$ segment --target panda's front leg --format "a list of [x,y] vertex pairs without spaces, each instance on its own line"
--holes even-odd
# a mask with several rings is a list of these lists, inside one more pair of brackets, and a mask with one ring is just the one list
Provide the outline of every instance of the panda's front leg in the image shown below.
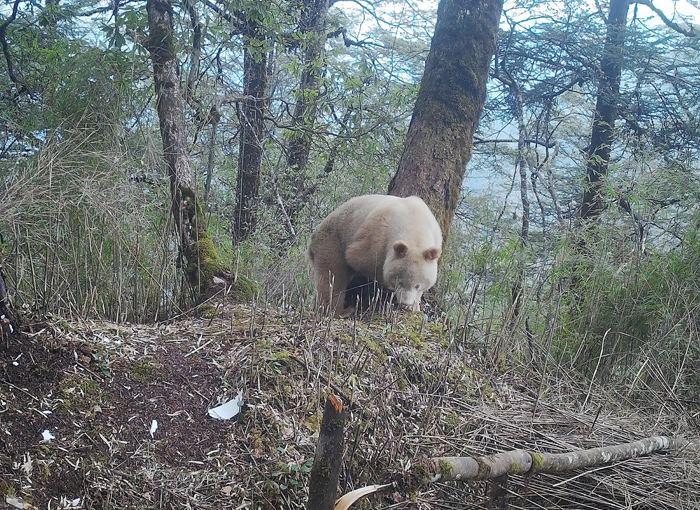
[[421,303],[422,293],[419,292],[416,297],[416,299],[410,309],[414,312],[420,312],[421,310]]

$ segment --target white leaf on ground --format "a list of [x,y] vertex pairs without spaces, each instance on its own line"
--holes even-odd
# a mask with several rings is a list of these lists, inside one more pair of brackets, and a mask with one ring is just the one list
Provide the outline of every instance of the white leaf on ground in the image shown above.
[[17,498],[12,496],[6,496],[5,501],[6,503],[12,507],[16,508],[21,509],[29,508],[29,506],[25,504],[21,498]]
[[42,432],[42,442],[49,442],[56,438],[54,437],[48,429]]
[[232,399],[217,407],[208,410],[208,414],[213,418],[221,420],[228,420],[234,417],[240,413],[243,402],[242,389],[233,400]]
[[157,420],[153,419],[150,428],[150,434],[153,439],[154,435],[158,428],[158,424]]
[[354,490],[346,494],[336,501],[334,508],[334,510],[346,510],[352,506],[356,502],[366,496],[393,486],[393,484],[380,485],[373,485]]

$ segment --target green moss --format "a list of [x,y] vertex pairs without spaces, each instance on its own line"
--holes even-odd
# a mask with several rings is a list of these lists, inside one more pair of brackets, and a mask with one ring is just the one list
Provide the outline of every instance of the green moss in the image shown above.
[[215,275],[225,272],[226,268],[220,257],[213,240],[205,230],[199,233],[199,239],[195,242],[194,252],[188,260],[186,269],[189,282],[197,282],[202,289],[206,289]]
[[461,423],[461,418],[460,414],[455,411],[449,410],[446,415],[444,421],[446,425],[453,429],[457,428]]
[[99,384],[88,377],[83,377],[78,374],[70,374],[61,380],[59,384],[59,389],[63,398],[63,406],[66,410],[71,411],[85,412],[92,409],[95,405],[99,404],[101,393]]
[[434,476],[439,468],[439,466],[436,466],[432,460],[428,459],[419,459],[414,461],[410,470],[408,473],[404,473],[400,482],[399,490],[407,494],[414,491],[428,483]]
[[482,398],[483,398],[492,402],[498,402],[498,394],[490,384],[486,383],[480,388]]
[[198,315],[206,319],[213,319],[219,317],[219,307],[217,306],[206,303],[198,305],[196,310]]
[[320,427],[322,418],[322,413],[318,412],[311,415],[304,420],[304,425],[313,433],[317,433],[320,431]]
[[544,462],[544,455],[540,453],[534,452],[529,452],[532,459],[532,463],[531,470],[533,472],[537,472],[541,470],[543,466]]
[[146,357],[132,364],[130,373],[132,378],[136,381],[143,383],[147,383],[152,381],[156,378],[157,370],[160,366],[151,358]]
[[[381,344],[369,335],[359,335],[358,337],[360,341],[364,344],[369,351],[378,356],[382,358],[382,360],[386,358],[386,354],[384,349]],[[352,338],[349,334],[348,339]]]
[[442,460],[441,459],[438,463],[439,472],[445,476],[447,477],[451,477],[453,473],[453,467],[449,462]]
[[290,383],[285,383],[278,387],[283,397],[290,397],[294,396],[295,392],[295,387]]
[[389,335],[390,340],[398,342],[406,342],[406,344],[415,347],[420,351],[427,349],[430,343],[438,344],[447,346],[449,342],[449,338],[444,324],[437,322],[428,322],[422,313],[407,313],[402,315],[400,321],[394,325],[392,331]]
[[234,282],[232,290],[232,297],[238,301],[245,302],[253,300],[258,295],[260,291],[258,284],[252,279],[242,275],[238,275]]
[[266,359],[270,361],[285,361],[289,360],[292,355],[290,351],[286,350],[279,351],[273,352],[266,356]]

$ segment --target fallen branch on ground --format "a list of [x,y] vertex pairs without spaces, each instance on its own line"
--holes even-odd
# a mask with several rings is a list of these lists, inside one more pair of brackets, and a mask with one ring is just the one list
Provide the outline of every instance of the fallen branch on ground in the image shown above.
[[[672,450],[688,450],[700,452],[700,438],[691,441],[685,439],[662,436],[654,436],[634,442],[557,454],[516,450],[478,457],[438,457],[430,459],[425,463],[419,464],[415,471],[415,483],[422,485],[446,481],[464,481],[489,480],[514,474],[529,475],[540,473],[553,474],[567,472],[590,467],[603,465],[648,455],[654,452]],[[346,494],[345,501],[352,500],[353,503],[362,498],[390,487],[390,486],[376,486],[370,493],[364,488]],[[351,494],[357,494],[361,498],[354,499]]]

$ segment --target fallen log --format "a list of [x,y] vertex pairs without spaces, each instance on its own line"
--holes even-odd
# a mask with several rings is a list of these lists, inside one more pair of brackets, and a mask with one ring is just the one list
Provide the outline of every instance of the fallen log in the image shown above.
[[[654,436],[633,442],[564,453],[547,453],[516,450],[478,457],[440,457],[432,458],[423,463],[418,463],[411,484],[425,485],[446,481],[462,481],[495,480],[497,485],[492,486],[491,501],[495,508],[506,508],[502,494],[509,475],[532,475],[542,473],[554,474],[567,472],[595,466],[599,466],[643,456],[659,451],[672,450],[689,450],[700,453],[700,438],[692,440],[663,436]],[[370,495],[395,486],[391,484],[374,486],[372,491],[363,488],[352,491],[336,502],[336,510],[340,508],[337,504],[341,501],[354,503]],[[351,506],[344,504],[343,510]]]
[[593,466],[598,466],[651,454],[656,451],[694,447],[696,442],[663,436],[654,436],[637,441],[616,445],[556,454],[517,450],[479,457],[440,457],[431,459],[428,464],[428,476],[423,483],[453,480],[483,480],[492,479],[503,475],[547,473],[552,474],[572,471]]

